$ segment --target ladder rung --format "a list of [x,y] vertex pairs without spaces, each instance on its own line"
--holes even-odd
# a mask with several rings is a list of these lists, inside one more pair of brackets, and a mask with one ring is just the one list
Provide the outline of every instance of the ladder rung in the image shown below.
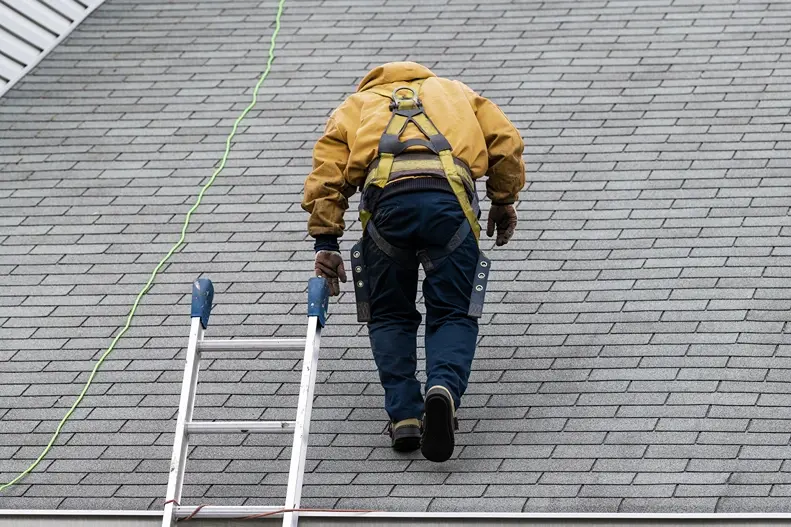
[[[284,506],[204,506],[192,517],[197,518],[237,518],[283,510]],[[192,515],[198,506],[178,506],[174,508],[175,510],[175,517],[182,518]]]
[[197,349],[200,351],[245,351],[270,350],[303,350],[307,340],[298,338],[273,339],[244,339],[222,340],[213,339],[205,340],[201,340],[197,342]]
[[185,424],[186,434],[201,433],[209,434],[230,433],[277,433],[294,432],[296,424],[294,421],[230,421],[208,422],[192,421]]

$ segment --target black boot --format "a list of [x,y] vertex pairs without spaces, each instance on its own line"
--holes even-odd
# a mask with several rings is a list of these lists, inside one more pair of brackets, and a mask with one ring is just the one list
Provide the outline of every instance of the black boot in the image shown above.
[[420,447],[421,433],[420,421],[416,418],[412,418],[396,422],[390,422],[388,429],[391,439],[391,445],[394,450],[401,452],[410,452],[416,450]]
[[448,460],[452,455],[455,447],[454,432],[457,426],[454,403],[449,390],[443,386],[436,385],[427,391],[425,401],[425,412],[421,445],[421,450],[424,457],[430,461],[441,462]]

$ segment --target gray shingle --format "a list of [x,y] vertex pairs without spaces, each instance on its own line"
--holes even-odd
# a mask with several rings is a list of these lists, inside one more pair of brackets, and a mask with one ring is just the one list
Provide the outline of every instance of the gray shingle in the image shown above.
[[717,505],[717,498],[683,498],[674,496],[673,498],[626,497],[621,505],[619,512],[626,513],[670,513],[674,514],[683,513],[714,513]]
[[661,497],[668,498],[672,496],[675,488],[675,485],[666,485],[658,484],[642,485],[634,484],[632,485],[583,485],[580,491],[580,497],[622,497],[626,498],[637,497]]
[[522,498],[491,496],[493,497],[471,498],[465,498],[463,501],[456,498],[434,498],[428,508],[428,512],[505,512],[516,512],[521,511],[527,501],[527,498]]
[[524,507],[524,512],[547,513],[613,513],[618,511],[622,498],[602,498],[580,497],[569,498],[552,496],[554,497],[530,497],[527,503]]

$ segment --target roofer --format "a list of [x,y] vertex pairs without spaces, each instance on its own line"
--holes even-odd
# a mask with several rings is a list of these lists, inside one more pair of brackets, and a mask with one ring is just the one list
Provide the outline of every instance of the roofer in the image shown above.
[[[349,199],[358,188],[362,192],[359,215],[364,237],[352,248],[351,257],[358,321],[367,322],[372,350],[384,391],[393,449],[410,452],[420,447],[425,458],[438,462],[450,459],[454,449],[454,430],[458,429],[455,411],[466,388],[474,355],[490,262],[478,247],[480,210],[474,180],[486,175],[486,195],[491,201],[486,235],[497,233],[496,246],[507,244],[515,229],[518,217],[513,205],[525,182],[522,139],[518,131],[496,105],[458,81],[441,78],[422,65],[411,62],[393,62],[375,68],[364,77],[355,92],[332,113],[313,151],[313,170],[306,180],[302,208],[310,213],[308,232],[315,240],[315,273],[328,279],[332,296],[340,294],[339,282],[348,280],[337,240],[345,230],[344,216]],[[415,307],[419,264],[424,270],[423,292],[426,310],[426,396],[424,401],[416,374],[417,333],[421,318]]]

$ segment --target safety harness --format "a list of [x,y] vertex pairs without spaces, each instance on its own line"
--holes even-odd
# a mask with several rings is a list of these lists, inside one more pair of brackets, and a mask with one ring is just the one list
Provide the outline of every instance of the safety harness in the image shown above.
[[[364,200],[361,204],[360,217],[364,230],[373,211],[366,208],[374,193],[397,180],[414,174],[429,175],[438,175],[445,178],[456,196],[473,231],[477,240],[479,236],[478,211],[474,210],[473,201],[477,209],[477,201],[474,184],[470,171],[462,161],[453,157],[451,144],[439,131],[426,114],[416,92],[424,81],[419,79],[408,86],[397,87],[392,93],[376,87],[369,89],[374,93],[391,99],[390,109],[392,113],[391,118],[379,142],[377,159],[369,168],[363,188]],[[401,141],[400,137],[411,121],[428,140],[416,139]],[[419,145],[432,152],[434,156],[404,153],[408,149]],[[398,94],[403,91],[408,91],[412,96],[402,97]]]
[[[431,273],[473,232],[477,243],[480,233],[478,200],[471,172],[465,163],[452,155],[452,147],[425,113],[417,93],[424,80],[418,80],[390,91],[378,88],[370,88],[372,92],[390,99],[391,118],[379,142],[377,159],[369,166],[362,192],[359,214],[363,230],[363,236],[368,235],[378,248],[391,259],[405,268],[415,268],[420,262],[426,273]],[[385,187],[399,180],[412,177],[436,177],[445,179],[459,202],[466,219],[444,247],[434,250],[411,251],[396,247],[384,239],[370,220]],[[352,249],[351,258],[357,308],[358,322],[369,322],[371,316],[367,274],[363,258],[363,238]],[[480,249],[468,312],[468,316],[477,318],[481,316],[491,262]],[[400,137],[411,121],[428,140],[412,139],[401,142]],[[412,153],[405,150],[417,146],[423,147],[432,153]],[[409,92],[410,96],[401,98],[399,92]]]

